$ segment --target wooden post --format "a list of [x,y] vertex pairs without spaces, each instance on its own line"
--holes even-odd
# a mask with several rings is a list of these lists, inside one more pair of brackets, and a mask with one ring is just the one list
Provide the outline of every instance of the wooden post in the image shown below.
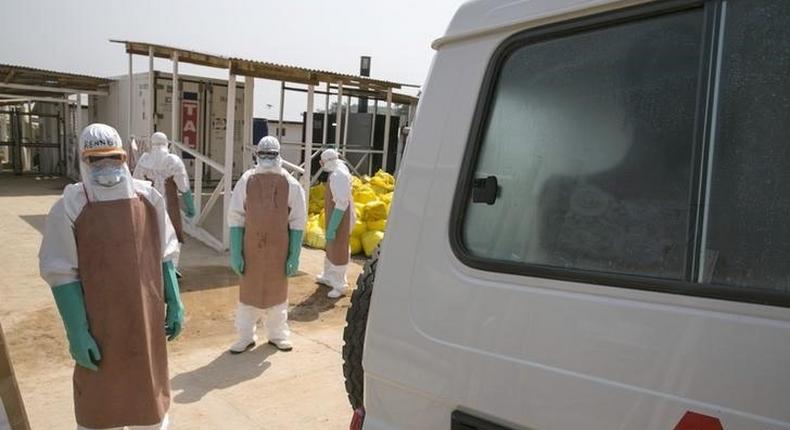
[[347,143],[348,137],[348,133],[350,120],[351,102],[351,96],[347,96],[347,106],[345,112],[344,128],[343,137],[342,154],[344,159],[346,156]]
[[155,95],[155,80],[153,47],[149,47],[149,72],[148,76],[149,94],[148,117],[148,134],[146,141],[150,142],[151,135],[155,132],[155,102],[156,104]]
[[341,130],[343,107],[343,99],[342,101],[343,93],[343,86],[342,82],[339,82],[338,85],[337,102],[336,113],[336,124],[335,137],[334,148],[337,149],[339,148],[341,137]]
[[245,171],[251,167],[252,163],[252,149],[256,142],[253,142],[253,136],[252,129],[253,125],[254,93],[254,88],[255,78],[251,76],[245,76],[244,98],[243,147],[242,153],[243,155],[243,169]]
[[129,52],[128,71],[128,93],[129,100],[127,124],[127,134],[126,136],[130,144],[133,137],[132,129],[133,125],[134,88],[133,81],[133,54]]
[[386,101],[387,111],[385,116],[384,133],[383,149],[382,166],[382,170],[387,171],[388,154],[389,146],[389,139],[391,118],[392,100],[392,88],[388,88]]
[[280,105],[279,110],[279,117],[278,128],[276,134],[276,136],[281,143],[283,143],[282,140],[283,120],[284,116],[285,87],[285,82],[281,81]]
[[0,408],[4,409],[4,414],[0,410],[0,429],[10,427],[11,430],[30,430],[28,419],[16,379],[1,325],[0,326]]
[[171,119],[172,123],[170,140],[181,142],[180,141],[180,93],[179,89],[178,62],[178,52],[173,52],[172,57],[173,68],[172,73],[172,86],[171,109]]
[[224,189],[223,210],[222,214],[223,222],[223,244],[225,248],[229,248],[229,227],[227,219],[227,215],[229,211],[232,188],[232,184],[234,153],[234,135],[235,113],[236,85],[236,77],[229,64],[230,73],[229,71],[226,119],[225,142],[224,177]]
[[325,106],[323,119],[322,136],[322,147],[326,147],[327,143],[328,123],[329,110],[330,90],[330,85],[327,81],[325,85],[326,87]]
[[196,216],[192,220],[197,220],[201,213],[202,208],[203,186],[203,163],[200,158],[196,157],[195,159],[194,186],[194,200]]
[[314,100],[314,85],[308,85],[307,102],[307,109],[305,121],[305,140],[304,157],[305,161],[304,172],[301,177],[302,185],[305,191],[306,203],[309,207],[309,197],[311,177],[313,138],[313,122]]

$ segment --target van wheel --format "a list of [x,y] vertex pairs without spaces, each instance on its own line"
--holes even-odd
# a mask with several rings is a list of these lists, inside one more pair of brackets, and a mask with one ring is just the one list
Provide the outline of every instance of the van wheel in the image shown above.
[[366,263],[362,274],[358,277],[355,289],[351,297],[351,304],[346,316],[346,326],[343,334],[344,344],[342,352],[344,362],[343,369],[347,394],[353,409],[357,409],[363,406],[363,392],[364,376],[362,364],[362,358],[369,310],[376,269],[379,258],[380,248],[377,248]]

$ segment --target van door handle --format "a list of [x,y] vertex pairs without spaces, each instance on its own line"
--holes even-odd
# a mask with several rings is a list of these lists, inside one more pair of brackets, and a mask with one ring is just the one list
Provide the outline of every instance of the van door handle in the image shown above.
[[498,185],[498,181],[496,176],[489,176],[485,178],[478,178],[474,179],[472,189],[472,199],[473,203],[485,203],[489,205],[493,205],[498,197],[500,189]]

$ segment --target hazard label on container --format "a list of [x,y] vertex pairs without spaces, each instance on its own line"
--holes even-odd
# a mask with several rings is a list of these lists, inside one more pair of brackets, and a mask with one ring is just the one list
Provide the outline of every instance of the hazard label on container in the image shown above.
[[182,127],[181,134],[184,145],[195,150],[197,148],[198,128],[198,118],[199,120],[198,103],[196,100],[188,100],[186,99],[182,101]]

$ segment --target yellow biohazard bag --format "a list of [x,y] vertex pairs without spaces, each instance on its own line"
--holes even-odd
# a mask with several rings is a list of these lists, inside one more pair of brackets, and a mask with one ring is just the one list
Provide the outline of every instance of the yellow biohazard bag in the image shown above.
[[368,221],[366,224],[367,230],[374,231],[386,231],[387,221],[386,219],[382,219],[380,220],[372,221]]
[[349,241],[350,251],[352,255],[358,254],[362,252],[363,250],[362,244],[360,239],[358,237],[354,237],[352,236]]
[[364,217],[365,221],[373,221],[382,220],[387,218],[387,205],[380,201],[376,200],[370,202],[365,205],[364,212]]
[[370,186],[364,185],[357,190],[353,195],[354,203],[358,202],[364,204],[372,201],[377,200],[377,196]]
[[367,257],[371,256],[374,251],[384,237],[384,233],[380,231],[367,231],[362,237],[362,245],[364,252]]
[[353,228],[351,234],[352,237],[361,238],[362,236],[368,229],[365,222],[362,221],[358,218],[355,223]]

